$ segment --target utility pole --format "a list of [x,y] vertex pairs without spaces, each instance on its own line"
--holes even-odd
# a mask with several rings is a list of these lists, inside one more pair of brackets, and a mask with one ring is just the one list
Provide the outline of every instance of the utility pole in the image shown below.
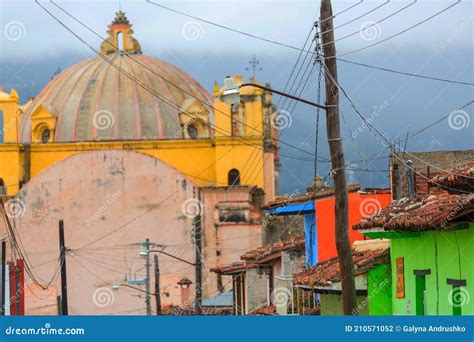
[[1,315],[4,316],[5,314],[5,304],[6,284],[6,241],[2,239],[1,248],[1,299]]
[[352,255],[349,237],[348,226],[348,195],[345,174],[345,164],[343,147],[340,131],[339,108],[339,91],[337,83],[337,77],[336,50],[334,41],[333,20],[333,14],[331,0],[321,0],[320,15],[324,58],[323,63],[325,67],[325,81],[326,103],[327,108],[326,115],[327,136],[330,150],[333,173],[333,178],[335,185],[335,235],[341,275],[342,294],[344,314],[349,315],[355,314],[356,302],[356,296]]
[[64,221],[60,219],[59,224],[59,232],[60,254],[61,276],[61,298],[62,302],[61,305],[62,311],[62,315],[68,316],[68,306],[67,287],[67,283],[66,260],[66,252],[64,232]]
[[[202,236],[201,227],[201,215],[202,205],[201,209],[198,214],[194,218],[194,223],[195,251],[196,255],[195,270],[195,278],[196,282],[195,287],[195,315],[202,315],[202,249],[202,243],[201,234]],[[201,204],[201,198],[199,193],[198,198]]]
[[151,315],[151,306],[150,285],[150,269],[151,265],[150,260],[150,241],[147,237],[145,244],[146,252],[146,262],[145,266],[146,270],[146,276],[145,280],[146,290],[146,300],[145,298],[146,305],[146,309],[147,315]]
[[158,257],[155,253],[154,258],[154,265],[155,285],[155,291],[156,307],[156,311],[157,315],[161,315],[162,313],[161,305],[160,288],[160,273],[158,259]]

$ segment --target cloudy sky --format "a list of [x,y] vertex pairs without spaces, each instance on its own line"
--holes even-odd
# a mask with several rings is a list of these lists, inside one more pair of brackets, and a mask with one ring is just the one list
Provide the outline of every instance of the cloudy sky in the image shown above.
[[[464,0],[443,13],[408,31],[403,31],[457,2],[457,0],[431,1],[404,1],[366,0],[335,18],[337,53],[345,59],[408,72],[466,82],[474,83],[473,24],[473,1]],[[259,81],[271,83],[274,88],[283,89],[299,54],[296,50],[261,41],[189,18],[152,5],[144,1],[58,1],[59,5],[102,35],[120,6],[134,26],[135,36],[140,42],[145,54],[164,59],[185,70],[210,90],[215,79],[221,83],[226,74],[250,74],[246,67],[250,58],[256,55],[263,70],[256,72]],[[392,139],[399,139],[456,109],[473,98],[473,87],[397,75],[339,62],[339,81],[366,117],[374,119],[372,123]],[[63,69],[94,54],[32,1],[0,1],[0,83],[7,89],[13,86],[18,89],[23,100],[35,95],[47,83],[58,68]],[[292,46],[302,47],[319,12],[318,1],[165,1],[153,0],[171,8],[227,26]],[[408,141],[407,148],[413,150],[437,150],[474,148],[472,110],[469,106],[460,117],[465,122],[460,129],[446,120]],[[347,102],[342,97],[343,137],[349,160],[359,159],[381,149],[383,145],[361,123]],[[281,108],[291,113],[291,125],[281,131],[282,139],[309,151],[314,151],[315,132],[315,110],[300,104],[292,111],[293,105],[275,97]],[[282,158],[282,193],[305,188],[312,176],[314,167],[310,161],[298,161]],[[348,175],[350,181],[359,182],[366,186],[387,186],[387,160],[368,161],[369,172],[356,171],[367,166],[363,163],[356,164]],[[311,56],[303,64],[303,56],[300,60],[302,85],[308,79],[305,89],[286,89],[312,100],[316,100],[318,68],[306,69]],[[92,45],[98,47],[101,40],[56,9],[49,1],[40,1],[68,26]],[[327,156],[324,118],[321,120],[320,154]],[[338,13],[360,1],[334,1],[334,12]],[[398,36],[362,51],[352,52],[385,39],[401,32]],[[322,164],[319,172],[326,175],[330,167]],[[302,155],[295,150],[284,149],[285,154]],[[374,25],[362,33],[357,32],[368,25]],[[374,23],[402,10],[379,24]]]

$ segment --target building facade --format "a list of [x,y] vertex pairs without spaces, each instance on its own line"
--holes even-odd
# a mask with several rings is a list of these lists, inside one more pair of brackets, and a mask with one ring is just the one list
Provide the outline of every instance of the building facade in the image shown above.
[[[227,288],[214,276],[209,276],[209,268],[218,263],[238,260],[241,253],[261,245],[260,203],[274,199],[278,181],[276,131],[269,120],[275,110],[270,93],[254,87],[244,87],[240,104],[231,106],[221,101],[223,90],[216,82],[212,94],[185,72],[166,62],[143,54],[129,21],[123,12],[119,12],[108,28],[108,38],[100,45],[100,55],[72,66],[54,77],[34,99],[22,105],[15,90],[0,90],[0,114],[3,124],[2,140],[0,146],[0,190],[6,196],[4,214],[8,216],[38,274],[38,280],[27,279],[26,314],[56,313],[55,303],[58,292],[57,267],[53,260],[58,251],[57,225],[60,219],[64,220],[69,254],[70,293],[74,294],[71,311],[80,314],[109,314],[124,306],[142,310],[144,300],[122,289],[110,305],[98,305],[93,299],[99,289],[107,289],[116,279],[123,280],[143,276],[143,261],[137,259],[139,245],[147,239],[186,260],[195,261],[193,217],[202,213],[203,296],[214,296]],[[181,302],[178,281],[186,276],[195,284],[193,267],[160,256],[162,270],[162,304],[176,305]],[[37,296],[47,297],[50,303],[44,307],[34,304]],[[236,76],[236,82],[243,82],[242,77]],[[9,229],[2,226],[2,235]]]

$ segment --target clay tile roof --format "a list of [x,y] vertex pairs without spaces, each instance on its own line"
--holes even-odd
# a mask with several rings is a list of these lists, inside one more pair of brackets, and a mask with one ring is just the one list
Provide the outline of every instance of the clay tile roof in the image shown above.
[[437,186],[446,187],[448,191],[453,191],[453,189],[463,191],[467,191],[474,192],[474,160],[466,163],[459,165],[454,168],[451,173],[437,175],[430,180],[430,185]]
[[[187,308],[183,308],[174,306],[172,307],[166,308],[162,311],[164,315],[179,316],[190,316],[195,315],[195,310],[193,309]],[[203,310],[203,315],[215,315],[220,316],[233,315],[233,309],[231,308],[219,308],[209,307],[205,307],[201,310]]]
[[253,263],[241,262],[236,262],[226,265],[219,265],[210,269],[210,271],[216,273],[224,275],[230,275],[238,273],[249,269],[253,269],[266,268],[270,267],[269,265]]
[[[335,257],[311,267],[305,271],[293,275],[293,283],[297,285],[320,286],[328,286],[341,280],[340,273],[339,262],[338,257]],[[363,274],[380,265],[389,263],[389,247],[370,250],[352,250],[355,275]]]
[[248,252],[241,256],[241,259],[249,262],[253,262],[257,263],[261,260],[269,257],[282,251],[293,250],[299,250],[304,249],[305,245],[305,234],[298,234],[288,239],[280,241],[270,244],[262,246],[254,250]]
[[454,223],[473,221],[474,211],[474,194],[455,194],[443,193],[438,195],[428,195],[421,198],[410,199],[405,197],[398,200],[394,201],[388,206],[382,209],[374,216],[362,219],[359,223],[353,226],[354,230],[363,229],[383,228],[385,230],[404,231],[408,232],[413,231],[423,231],[448,229]]
[[262,315],[264,316],[277,315],[276,310],[276,306],[274,305],[266,305],[255,309],[248,314],[253,315]]

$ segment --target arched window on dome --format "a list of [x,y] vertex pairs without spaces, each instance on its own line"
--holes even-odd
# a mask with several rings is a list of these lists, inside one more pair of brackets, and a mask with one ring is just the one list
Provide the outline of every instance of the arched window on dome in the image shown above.
[[118,32],[117,33],[117,41],[116,48],[117,46],[117,51],[120,52],[120,50],[124,51],[124,46],[123,41],[124,41],[123,37],[123,33],[120,31]]
[[240,185],[240,173],[236,168],[232,169],[228,172],[228,185],[232,186],[236,186]]

